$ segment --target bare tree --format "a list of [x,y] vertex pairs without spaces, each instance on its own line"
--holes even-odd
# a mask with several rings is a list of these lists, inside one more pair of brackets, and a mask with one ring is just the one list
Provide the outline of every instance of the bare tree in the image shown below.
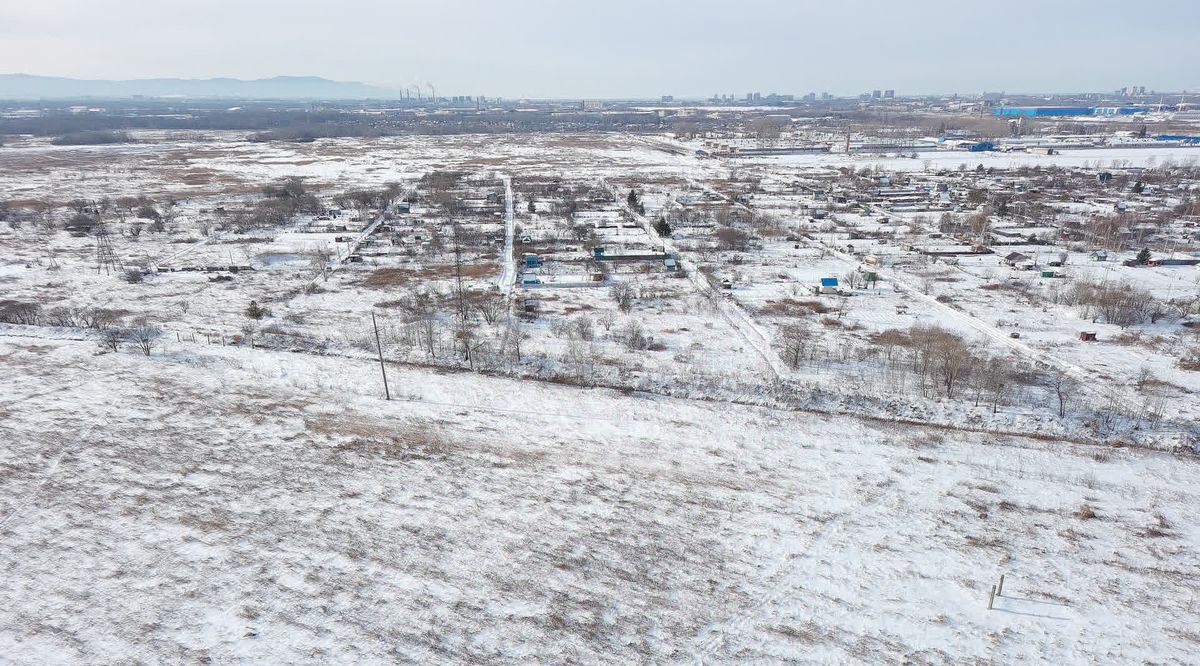
[[101,347],[110,351],[115,352],[119,350],[120,346],[126,339],[126,332],[119,328],[111,328],[103,331],[99,343]]
[[610,331],[616,319],[616,315],[610,310],[604,310],[597,318],[597,322],[602,326],[603,326],[606,332]]
[[563,360],[565,365],[570,368],[576,382],[581,387],[592,386],[595,382],[595,377],[597,362],[597,354],[594,346],[589,342],[573,338],[569,343]]
[[430,358],[436,358],[441,328],[437,299],[435,294],[425,289],[412,289],[404,300],[406,322],[416,330],[418,341],[418,346],[423,349]]
[[954,390],[965,377],[969,374],[971,366],[974,361],[972,350],[962,339],[946,330],[937,347],[937,364],[946,396],[951,398],[955,396]]
[[1050,376],[1050,386],[1057,399],[1058,405],[1058,413],[1060,418],[1065,416],[1069,402],[1074,399],[1076,393],[1078,388],[1078,382],[1072,377],[1062,370],[1054,370]]
[[571,323],[575,336],[584,341],[591,342],[594,338],[594,329],[593,320],[585,315],[581,315],[573,319]]
[[633,287],[629,283],[623,282],[616,282],[610,288],[610,294],[622,312],[629,312],[632,308],[635,296]]
[[1000,403],[1006,398],[1012,389],[1015,377],[1015,369],[1010,360],[1004,357],[991,357],[988,361],[980,380],[981,389],[987,392],[992,413],[996,415]]
[[801,367],[812,339],[811,331],[800,325],[789,325],[781,328],[779,335],[783,359],[790,368],[795,369]]
[[159,328],[148,324],[144,324],[132,328],[129,332],[129,337],[134,343],[146,356],[150,356],[152,348],[156,343],[162,332]]
[[717,230],[716,235],[719,248],[723,250],[738,251],[744,251],[749,247],[750,235],[746,231],[731,227],[724,227]]
[[497,289],[477,293],[471,296],[471,302],[475,308],[482,316],[487,324],[495,324],[506,311],[507,307],[507,300],[505,294]]
[[514,360],[519,363],[522,359],[522,346],[524,341],[529,339],[529,334],[525,332],[524,327],[517,321],[513,321],[507,336],[508,345]]

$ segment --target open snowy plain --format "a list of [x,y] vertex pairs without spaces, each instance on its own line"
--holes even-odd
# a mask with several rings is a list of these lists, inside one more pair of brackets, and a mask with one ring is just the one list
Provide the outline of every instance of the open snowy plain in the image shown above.
[[[779,302],[827,274],[841,275],[859,262],[842,251],[776,236],[733,259],[677,233],[682,271],[615,263],[600,276],[606,288],[554,288],[555,281],[588,281],[585,240],[657,252],[674,249],[648,227],[655,214],[729,176],[730,165],[657,151],[644,142],[622,136],[418,137],[262,145],[223,135],[144,136],[133,146],[65,149],[29,140],[0,149],[0,187],[14,202],[147,195],[178,210],[170,229],[112,236],[118,254],[147,272],[136,284],[97,268],[95,241],[33,223],[0,226],[0,300],[103,312],[160,327],[149,354],[128,343],[106,350],[101,330],[44,321],[0,324],[0,662],[23,664],[146,663],[1197,663],[1200,610],[1200,460],[1182,444],[1195,432],[1197,374],[1129,345],[1068,346],[1087,319],[979,291],[986,270],[965,260],[946,295],[966,304],[955,309],[920,289],[901,266],[885,272],[883,286],[848,296],[823,323],[829,348],[866,344],[886,328],[939,322],[977,338],[977,354],[1010,353],[1034,367],[1069,370],[1081,386],[1062,418],[1043,383],[988,400],[915,388],[854,357],[797,368],[781,362]],[[518,311],[536,295],[538,317],[476,321],[469,363],[454,361],[461,329],[424,348],[402,297],[416,284],[451,285],[447,250],[430,249],[428,237],[447,227],[443,210],[424,198],[394,224],[412,249],[348,262],[331,233],[306,232],[312,216],[283,229],[201,231],[217,207],[258,196],[264,185],[297,175],[317,194],[397,182],[419,189],[422,175],[460,169],[479,198],[488,246],[471,252],[463,281],[480,290],[496,285]],[[1097,429],[1094,413],[1102,393],[1119,407],[1136,402],[1134,375],[1148,357],[1170,397],[1154,424],[1132,416],[1121,431]],[[600,191],[593,213],[626,221],[570,239],[571,218],[551,201],[558,187]],[[549,258],[527,290],[511,283],[523,249]],[[722,296],[699,270],[729,260],[739,280]],[[255,268],[226,276],[154,270],[188,265],[251,264]],[[1178,316],[1152,330],[1180,348],[1192,339]],[[649,215],[621,212],[628,188],[641,189]],[[780,162],[778,169],[829,169],[837,157]],[[632,306],[618,309],[607,284],[636,285]],[[998,331],[997,318],[1024,318],[1025,338]],[[274,311],[257,324],[242,314],[252,298]],[[376,352],[385,357],[392,400],[384,400]],[[373,311],[384,324],[383,344],[366,335]],[[1179,294],[1192,282],[1171,277],[1164,290]],[[631,330],[652,339],[646,347],[630,345]]]

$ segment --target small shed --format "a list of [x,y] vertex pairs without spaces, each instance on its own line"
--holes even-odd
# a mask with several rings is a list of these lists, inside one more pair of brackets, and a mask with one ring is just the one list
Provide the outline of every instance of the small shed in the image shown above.
[[664,260],[664,265],[668,271],[674,271],[678,269],[677,261],[673,258],[669,257]]
[[605,252],[605,248],[602,246],[597,246],[593,248],[593,258],[598,260],[604,258]]
[[1030,261],[1031,258],[1029,256],[1019,252],[1012,252],[1005,256],[1003,260],[1006,265],[1015,266],[1019,264],[1023,264]]
[[1084,342],[1093,341],[1097,341],[1097,333],[1092,331],[1083,331],[1079,333],[1079,339]]

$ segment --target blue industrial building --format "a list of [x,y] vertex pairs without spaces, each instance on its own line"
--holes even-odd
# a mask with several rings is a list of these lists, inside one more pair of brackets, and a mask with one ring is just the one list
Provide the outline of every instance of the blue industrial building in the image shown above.
[[1048,106],[1044,107],[996,107],[993,112],[995,116],[1017,116],[1050,117],[1108,115],[1127,115],[1149,111],[1149,107],[1141,106],[1113,107],[1080,107],[1058,106]]
[[1200,144],[1200,136],[1176,135],[1158,135],[1153,138],[1162,141],[1176,141],[1189,144]]

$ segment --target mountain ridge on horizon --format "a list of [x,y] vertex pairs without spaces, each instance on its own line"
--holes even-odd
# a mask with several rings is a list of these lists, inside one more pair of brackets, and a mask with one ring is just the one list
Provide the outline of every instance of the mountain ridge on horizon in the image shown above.
[[401,91],[354,81],[338,81],[316,76],[291,76],[285,75],[256,79],[241,79],[229,77],[199,78],[93,79],[9,73],[0,75],[0,99],[22,100],[107,98],[116,99],[138,97],[164,98],[173,97],[191,98],[282,99],[343,99],[398,98]]

